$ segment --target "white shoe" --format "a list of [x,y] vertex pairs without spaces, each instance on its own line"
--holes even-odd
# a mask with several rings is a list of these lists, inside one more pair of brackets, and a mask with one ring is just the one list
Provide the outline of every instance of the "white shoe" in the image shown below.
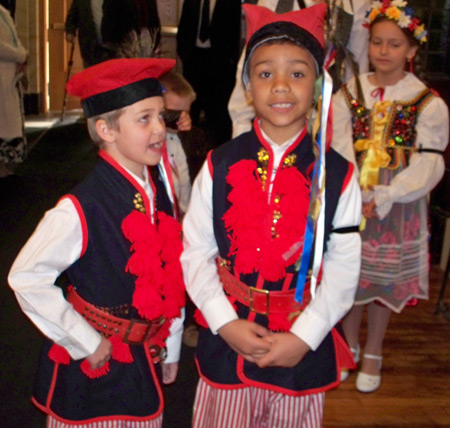
[[[355,364],[359,364],[358,363],[360,359],[360,348],[359,343],[356,348],[350,348],[350,350],[352,353]],[[342,369],[340,373],[340,382],[343,382],[348,379],[350,372],[350,370],[348,369]]]
[[[356,379],[356,386],[357,390],[361,392],[368,393],[373,392],[379,388],[381,383],[381,375],[371,375],[361,372],[359,372]],[[375,355],[371,354],[364,354],[363,358],[378,360],[379,361],[379,365],[380,371],[382,366],[382,356]]]

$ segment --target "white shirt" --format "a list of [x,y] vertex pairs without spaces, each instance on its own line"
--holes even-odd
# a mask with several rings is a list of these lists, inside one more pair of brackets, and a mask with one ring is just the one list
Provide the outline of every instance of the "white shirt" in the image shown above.
[[[64,197],[55,207],[47,211],[34,232],[20,252],[13,264],[8,277],[8,281],[16,296],[21,308],[42,333],[59,345],[65,348],[74,360],[81,359],[93,354],[101,342],[101,335],[65,300],[61,288],[54,284],[60,274],[80,258],[83,240],[82,230],[79,216],[71,200]],[[182,323],[182,318],[175,320],[171,327],[171,337],[167,340],[168,356],[165,362],[169,363],[178,361],[181,347]],[[128,171],[139,184],[145,189],[152,206],[153,192],[149,183],[146,168],[145,170],[145,181]]]
[[[193,301],[203,314],[211,330],[215,334],[224,325],[239,318],[225,294],[219,279],[215,260],[218,254],[218,249],[214,234],[213,221],[212,189],[213,181],[206,161],[193,185],[190,205],[183,221],[184,239],[184,251],[181,258],[187,291]],[[359,233],[344,234],[330,234],[327,253],[323,257],[323,279],[317,290],[315,298],[292,325],[291,332],[295,334],[315,350],[333,327],[352,306],[358,282],[360,263],[361,243]],[[355,176],[353,176],[340,198],[333,224],[334,228],[358,225],[360,221],[361,203],[359,186]],[[291,144],[279,146],[269,141],[272,150],[276,153],[274,166],[278,167],[281,157]]]
[[182,215],[187,211],[191,190],[191,181],[189,173],[189,169],[185,152],[180,139],[177,134],[168,130],[166,134],[166,140],[167,150],[169,157],[169,162],[171,166],[175,194],[181,215]]
[[[428,194],[437,184],[441,179],[445,171],[445,163],[442,155],[428,152],[415,153],[411,156],[409,166],[395,176],[388,186],[384,185],[375,186],[374,195],[378,213],[383,219],[389,212],[393,203],[406,203],[414,201]],[[416,148],[420,147],[444,151],[448,143],[449,137],[449,117],[448,108],[442,98],[436,97],[426,106],[419,116],[416,125]],[[348,160],[356,164],[353,146],[352,129],[352,116],[342,90],[333,96],[333,136],[332,147]],[[383,100],[407,101],[413,99],[427,87],[416,77],[410,73],[406,73],[404,78],[394,85],[384,87]],[[370,73],[359,76],[363,92],[366,108],[371,109],[375,103],[381,99],[377,96],[373,97],[372,92],[378,88],[369,82]],[[352,96],[356,94],[355,78],[348,82],[348,88]]]

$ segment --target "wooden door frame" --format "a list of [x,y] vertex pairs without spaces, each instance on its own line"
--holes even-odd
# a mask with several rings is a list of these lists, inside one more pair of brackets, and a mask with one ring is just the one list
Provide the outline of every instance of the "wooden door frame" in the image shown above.
[[[49,27],[49,3],[56,0],[38,0],[39,20],[39,49],[38,58],[36,58],[36,66],[39,76],[38,78],[39,82],[41,99],[40,104],[41,113],[48,114],[50,109],[49,88],[49,81],[50,77],[49,68],[49,39],[48,35]],[[175,39],[177,31],[177,25],[181,11],[182,4],[182,0],[176,0],[176,12],[175,10],[176,19],[172,22],[168,22],[169,25],[165,25],[164,16],[162,24],[162,37],[170,39]],[[68,48],[66,43],[64,49]],[[176,52],[174,56],[176,57]]]
[[41,98],[40,106],[41,106],[42,113],[47,114],[49,109],[48,92],[48,52],[47,48],[48,38],[47,30],[48,26],[48,0],[38,0],[39,28],[39,43],[38,58],[36,58],[39,84],[40,88],[42,88],[40,92]]

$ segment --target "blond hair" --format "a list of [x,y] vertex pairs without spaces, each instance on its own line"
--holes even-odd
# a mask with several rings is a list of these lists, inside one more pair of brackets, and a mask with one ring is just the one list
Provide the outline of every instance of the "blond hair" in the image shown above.
[[193,88],[187,80],[179,73],[172,69],[168,72],[164,74],[158,79],[168,92],[172,92],[177,95],[183,97],[189,97],[193,103],[196,98],[196,94]]
[[97,115],[87,119],[87,126],[89,134],[91,138],[95,145],[100,147],[104,144],[104,140],[99,136],[96,129],[96,125],[97,121],[102,120],[106,122],[107,126],[116,131],[120,131],[119,124],[119,119],[123,112],[124,112],[124,108],[120,108],[103,114]]

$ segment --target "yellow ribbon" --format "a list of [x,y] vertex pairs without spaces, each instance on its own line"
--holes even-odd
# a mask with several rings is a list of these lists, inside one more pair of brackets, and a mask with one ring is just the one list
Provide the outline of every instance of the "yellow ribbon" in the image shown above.
[[378,184],[379,170],[388,166],[391,159],[390,155],[386,152],[382,139],[384,130],[389,118],[389,112],[392,102],[390,101],[382,101],[374,104],[373,111],[373,136],[369,139],[363,139],[357,140],[354,144],[355,151],[367,151],[360,173],[360,184],[365,191],[371,186]]
[[[373,134],[371,139],[359,139],[354,144],[354,148],[356,152],[363,151],[367,151],[360,173],[360,184],[363,189],[367,190],[372,186],[378,184],[380,168],[387,168],[392,157],[386,152],[383,141],[383,133],[389,118],[389,112],[392,105],[392,101],[381,101],[374,104],[372,112]],[[366,226],[366,218],[363,216],[360,226],[362,232]]]

